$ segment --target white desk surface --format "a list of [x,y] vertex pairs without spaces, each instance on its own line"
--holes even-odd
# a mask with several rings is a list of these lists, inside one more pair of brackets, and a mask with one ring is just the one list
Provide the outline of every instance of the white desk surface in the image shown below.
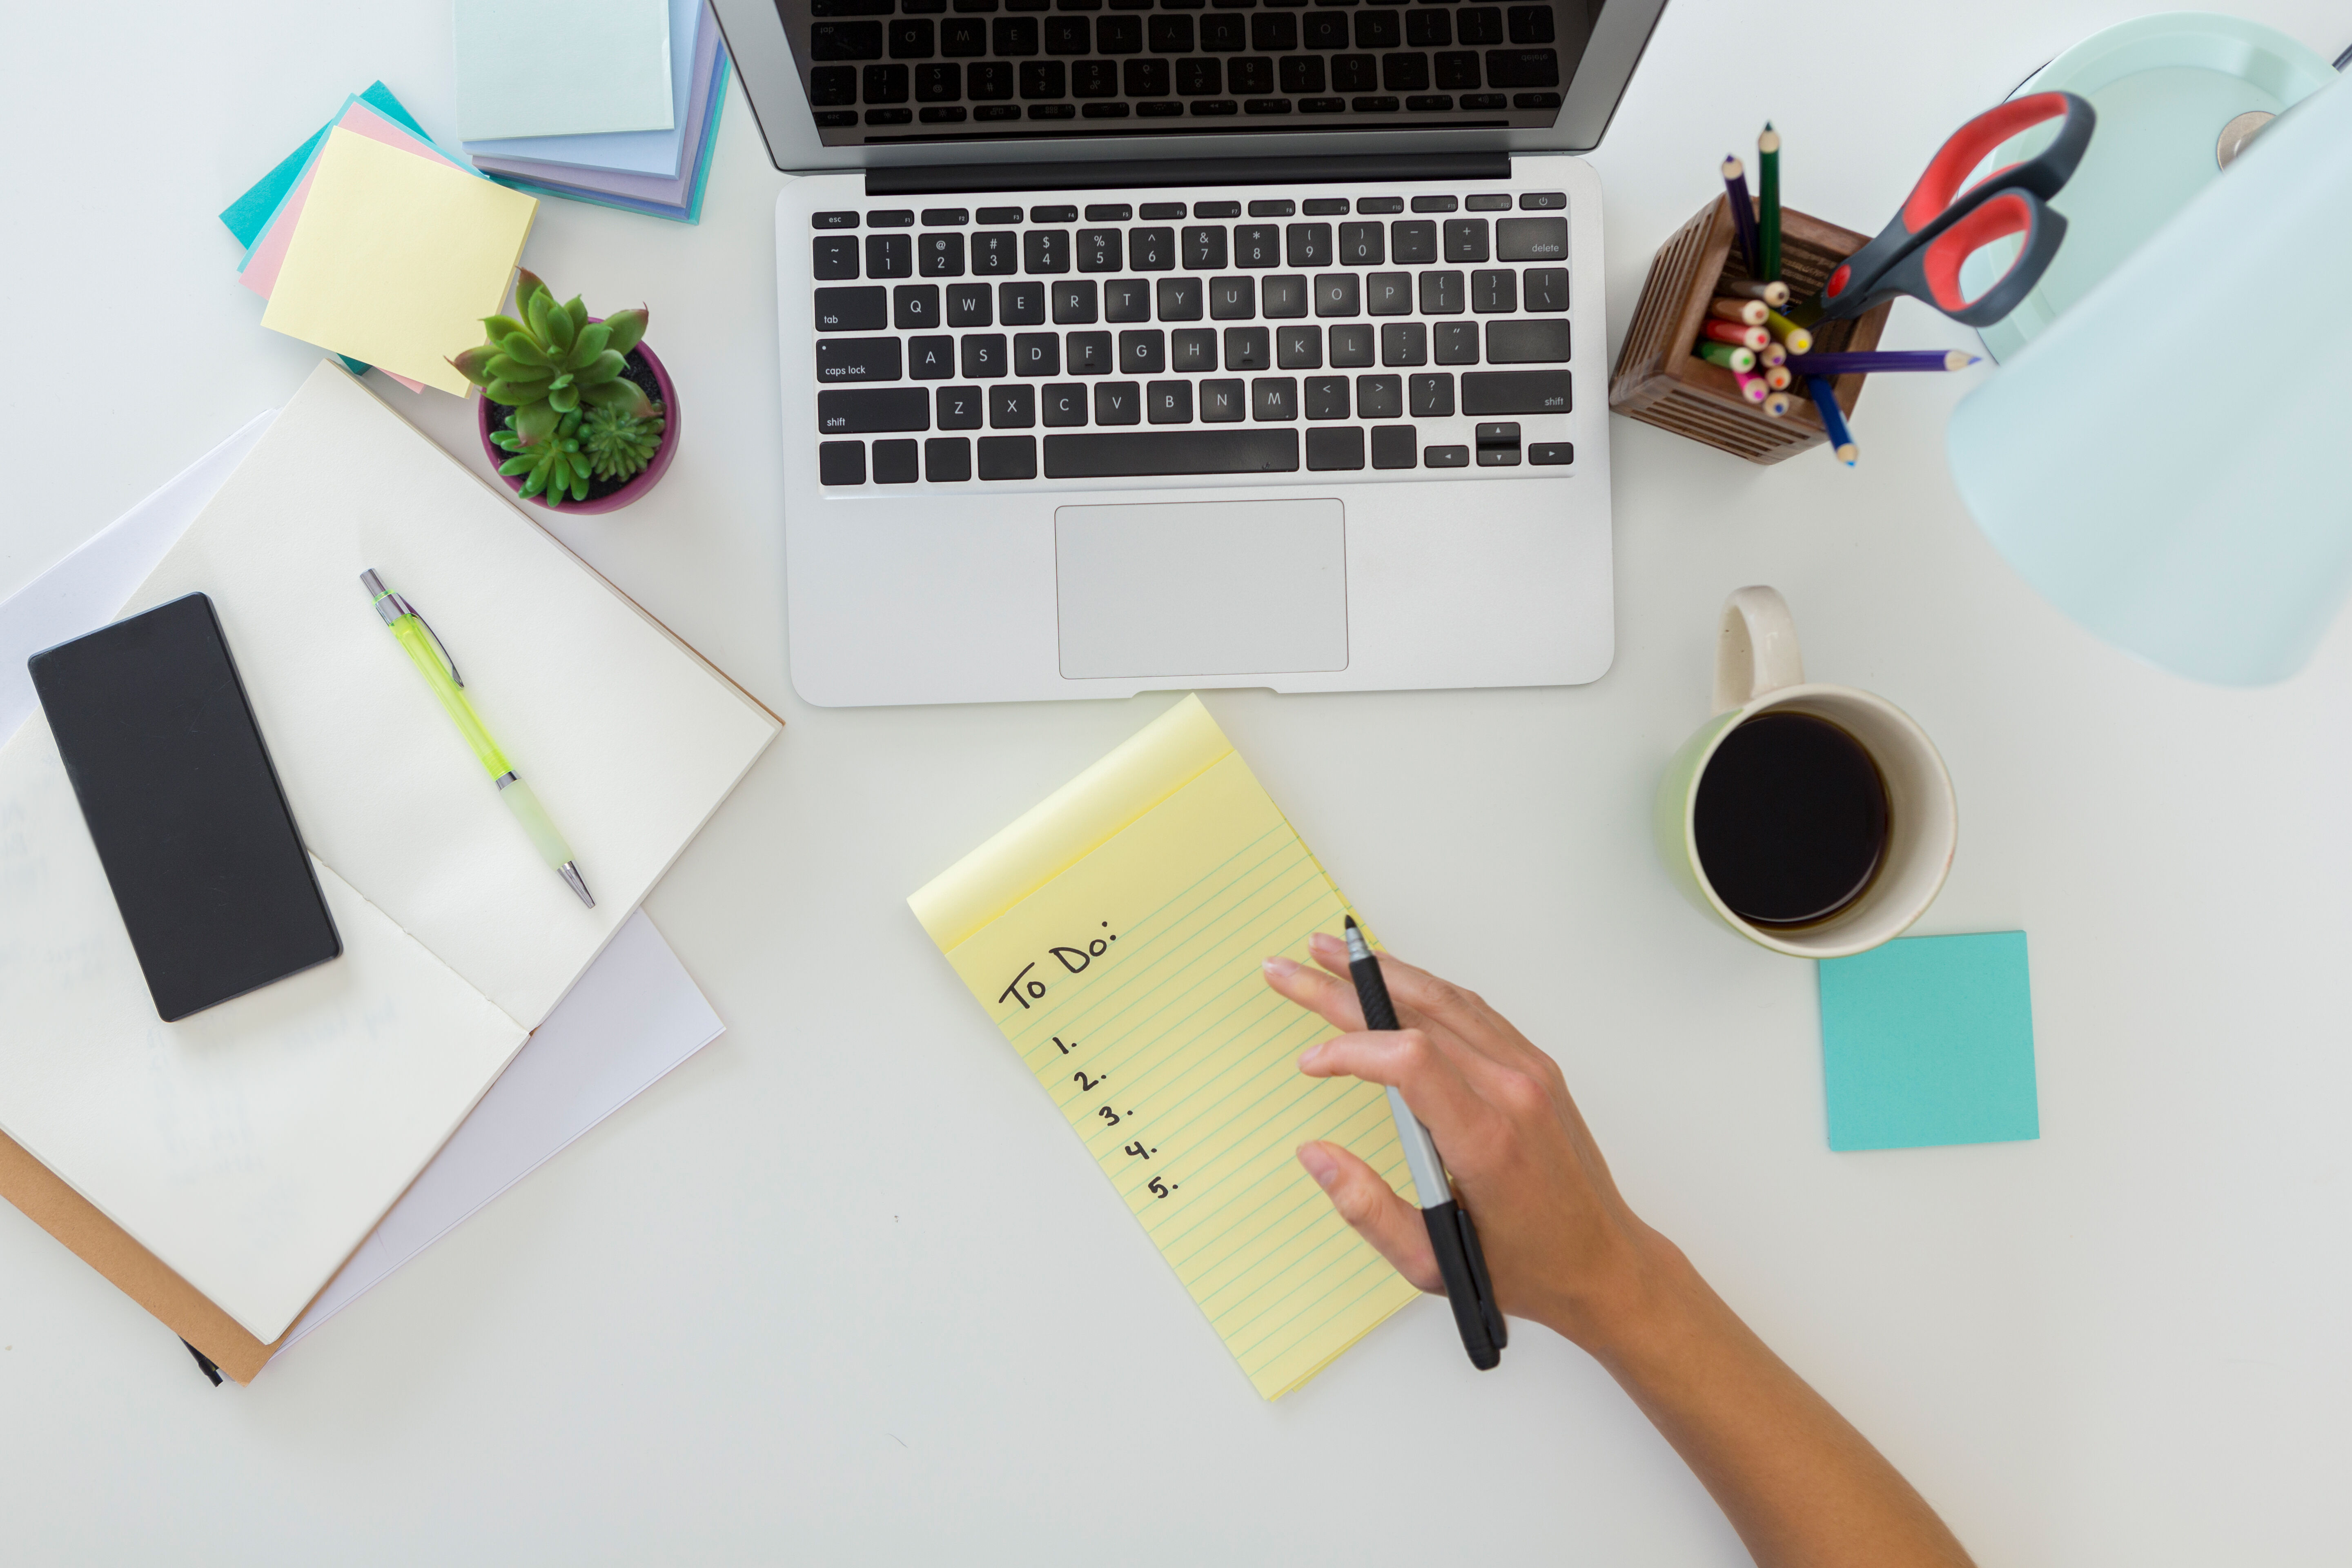
[[[1767,469],[1615,419],[1618,661],[1586,689],[1294,698],[1213,694],[1210,706],[1328,866],[1402,952],[1478,988],[1559,1058],[1633,1203],[1920,1486],[1986,1564],[2340,1563],[2352,1385],[2345,955],[2352,947],[2352,624],[2292,682],[2251,693],[2201,689],[2142,667],[2067,624],[1997,560],[1950,489],[1940,432],[1971,374],[1874,380],[1856,420],[1864,464],[1850,473],[1817,453]],[[598,309],[645,300],[690,422],[680,460],[647,503],[555,531],[790,720],[788,731],[651,899],[649,910],[729,1025],[719,1042],[267,1371],[251,1389],[209,1387],[173,1337],[12,1209],[0,1210],[0,1512],[10,1561],[27,1563],[1744,1563],[1708,1499],[1612,1384],[1572,1347],[1525,1326],[1498,1373],[1473,1373],[1440,1303],[1418,1302],[1289,1399],[1263,1404],[905,909],[905,896],[1169,701],[857,711],[800,704],[784,673],[769,162],[733,89],[700,228],[547,201],[525,259]],[[448,0],[321,5],[43,6],[15,0],[0,73],[7,354],[0,595],[14,590],[300,380],[315,351],[262,330],[215,212],[378,76],[438,133],[454,124]],[[1709,926],[1668,887],[1647,842],[1648,794],[1671,749],[1705,716],[1714,616],[1727,590],[1758,581],[1786,592],[1815,678],[1869,686],[1916,715],[1949,760],[1964,821],[1955,874],[1920,931],[2031,932],[2042,1139],[2016,1144],[1838,1156],[1825,1148],[1813,972]],[[1791,205],[1874,232],[1945,133],[2077,38],[2142,6],[2026,0],[1927,5],[1673,0],[1601,150],[1613,343],[1656,245],[1717,191],[1716,162],[1776,120]],[[2352,25],[2324,0],[2242,5],[2332,58]],[[478,468],[467,407],[385,389]],[[1905,303],[1887,346],[1964,344],[1962,330]]]

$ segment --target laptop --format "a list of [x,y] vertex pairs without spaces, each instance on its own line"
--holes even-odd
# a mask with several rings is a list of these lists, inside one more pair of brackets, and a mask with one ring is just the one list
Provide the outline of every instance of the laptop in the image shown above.
[[1598,679],[1614,653],[1601,191],[1589,163],[1664,0],[712,0],[783,189],[776,209],[790,676],[804,700],[832,706],[1109,698],[1170,688],[1263,687],[1288,692],[1572,684]]

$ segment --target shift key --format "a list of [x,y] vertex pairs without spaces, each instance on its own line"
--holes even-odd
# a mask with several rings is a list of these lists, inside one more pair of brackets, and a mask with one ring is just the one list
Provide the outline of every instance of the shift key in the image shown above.
[[929,427],[930,392],[923,386],[915,387],[822,391],[817,395],[820,431],[831,435],[924,431]]
[[819,339],[816,342],[816,371],[819,381],[827,384],[899,381],[902,377],[901,344],[898,337]]
[[[1461,407],[1465,416],[1518,414],[1559,414],[1571,411],[1570,373],[1564,370],[1463,373],[1461,379]],[[820,397],[858,395],[855,394],[820,394]]]

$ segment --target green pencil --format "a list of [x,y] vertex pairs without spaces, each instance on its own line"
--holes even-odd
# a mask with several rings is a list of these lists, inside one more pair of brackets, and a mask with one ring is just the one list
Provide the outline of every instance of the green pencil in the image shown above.
[[1781,280],[1781,218],[1778,160],[1781,139],[1769,121],[1759,138],[1761,271],[1764,281]]
[[1724,368],[1737,372],[1754,372],[1757,363],[1757,356],[1754,351],[1743,346],[1710,341],[1698,343],[1695,351],[1697,356]]

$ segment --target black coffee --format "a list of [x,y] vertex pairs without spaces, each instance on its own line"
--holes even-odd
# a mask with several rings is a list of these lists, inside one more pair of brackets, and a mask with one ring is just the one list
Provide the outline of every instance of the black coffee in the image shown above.
[[1867,889],[1885,854],[1889,817],[1886,787],[1867,751],[1838,725],[1807,714],[1770,710],[1735,728],[1717,748],[1698,785],[1695,821],[1697,853],[1708,882],[1730,910],[1757,925],[1785,928],[1817,923],[1843,910]]

